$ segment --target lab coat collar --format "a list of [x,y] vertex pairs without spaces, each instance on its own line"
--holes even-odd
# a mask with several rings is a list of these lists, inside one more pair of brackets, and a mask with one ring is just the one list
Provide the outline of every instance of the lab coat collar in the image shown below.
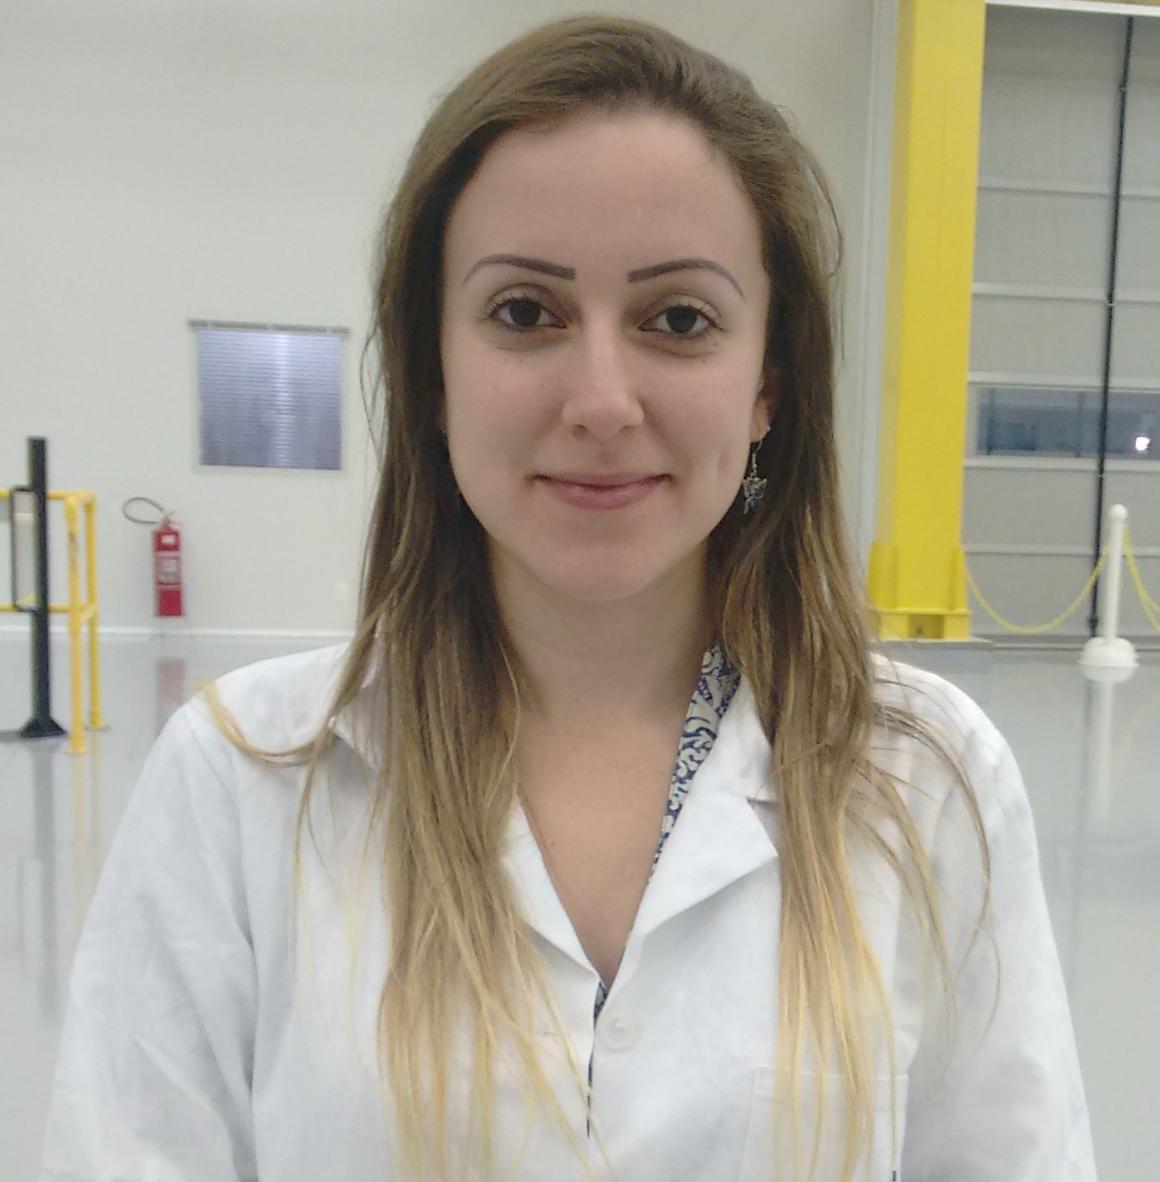
[[[665,923],[777,858],[776,846],[753,806],[754,802],[775,803],[776,790],[772,780],[770,745],[762,729],[749,682],[743,677],[722,720],[712,748],[698,772],[644,894],[616,980],[630,976],[647,937]],[[540,936],[581,965],[592,968],[550,877],[523,807],[517,801],[505,835],[503,859],[526,922]],[[373,770],[377,765],[371,716],[376,688],[373,669],[356,700],[333,720],[334,733],[358,753]],[[338,661],[321,693],[331,693],[342,666]]]
[[[375,645],[357,695],[328,722],[335,736],[353,749],[372,771],[377,772],[380,762],[376,746],[377,734],[373,716],[381,666],[380,650]],[[331,706],[350,651],[349,643],[325,651],[332,655],[333,664],[319,683],[318,695],[313,701],[314,710],[312,726],[316,729],[320,720]]]
[[[721,723],[713,748],[695,775],[691,789],[642,899],[617,976],[617,982],[631,977],[648,937],[665,923],[777,858],[778,851],[753,806],[754,801],[772,802],[776,795],[770,780],[770,746],[761,729],[749,685],[743,680]],[[575,961],[592,968],[553,885],[523,809],[518,805],[509,824],[504,860],[529,927]]]

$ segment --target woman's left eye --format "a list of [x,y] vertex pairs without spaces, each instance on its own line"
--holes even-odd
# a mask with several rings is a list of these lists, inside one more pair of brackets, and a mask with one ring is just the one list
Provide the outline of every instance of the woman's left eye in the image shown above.
[[[654,324],[659,322],[666,327],[648,330],[681,339],[696,340],[705,336],[711,331],[719,327],[705,310],[696,305],[685,303],[671,305],[645,323]],[[704,325],[697,330],[697,321],[703,321]]]

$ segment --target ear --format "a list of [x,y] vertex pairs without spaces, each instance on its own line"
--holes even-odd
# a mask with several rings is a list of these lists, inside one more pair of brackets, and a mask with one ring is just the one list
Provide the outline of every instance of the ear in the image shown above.
[[781,379],[779,369],[775,366],[768,366],[764,373],[764,381],[756,396],[753,411],[751,436],[754,443],[760,440],[768,431],[776,413],[780,390]]

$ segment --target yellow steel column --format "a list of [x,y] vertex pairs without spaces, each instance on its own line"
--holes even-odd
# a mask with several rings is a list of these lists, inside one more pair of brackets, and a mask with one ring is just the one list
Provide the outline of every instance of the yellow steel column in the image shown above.
[[986,0],[900,0],[896,68],[889,258],[876,536],[870,557],[869,592],[884,637],[964,638],[971,632],[960,538],[972,273]]

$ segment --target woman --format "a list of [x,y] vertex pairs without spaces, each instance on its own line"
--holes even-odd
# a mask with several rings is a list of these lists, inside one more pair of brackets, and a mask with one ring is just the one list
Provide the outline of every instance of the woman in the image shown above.
[[656,28],[626,20],[575,18],[537,29],[491,56],[444,99],[418,140],[384,227],[376,311],[389,423],[353,644],[241,670],[176,715],[158,742],[116,841],[79,950],[46,1149],[45,1179],[626,1179],[1090,1180],[1094,1175],[1084,1096],[1025,794],[1008,747],[973,703],[939,679],[877,658],[842,538],[832,424],[832,208],[816,164],[741,74]]

